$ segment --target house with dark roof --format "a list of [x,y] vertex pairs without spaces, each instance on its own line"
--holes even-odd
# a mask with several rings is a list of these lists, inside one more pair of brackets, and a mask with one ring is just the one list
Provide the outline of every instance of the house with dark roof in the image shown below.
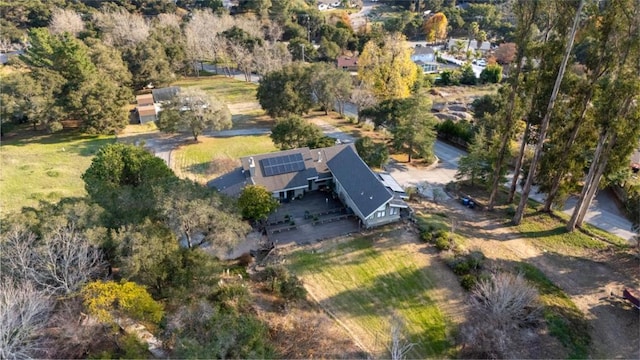
[[170,87],[161,88],[157,89],[153,89],[152,92],[154,103],[161,103],[166,102],[170,100],[176,95],[180,92],[180,87],[176,86],[172,86]]
[[282,202],[302,197],[305,193],[325,189],[332,189],[348,210],[360,219],[362,226],[368,228],[400,220],[400,210],[408,208],[402,197],[404,192],[388,173],[377,174],[372,171],[359,156],[352,144],[347,144],[317,149],[301,148],[266,154],[255,155],[241,158],[241,166],[233,171],[211,181],[208,185],[228,195],[238,196],[243,187],[250,184],[263,186]]

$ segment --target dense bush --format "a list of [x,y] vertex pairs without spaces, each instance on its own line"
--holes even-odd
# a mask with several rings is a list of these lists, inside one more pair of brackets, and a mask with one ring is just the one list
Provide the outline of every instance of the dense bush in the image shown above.
[[439,137],[452,141],[457,142],[462,142],[466,144],[470,143],[473,139],[475,132],[473,126],[470,122],[463,120],[455,122],[451,120],[446,120],[436,125],[436,129]]
[[478,281],[478,280],[477,276],[471,274],[467,274],[462,276],[460,280],[460,284],[465,290],[469,291],[475,286]]
[[482,70],[480,76],[480,80],[482,84],[491,83],[499,83],[502,79],[502,67],[497,64],[491,64]]
[[478,80],[472,67],[471,64],[467,63],[462,66],[461,70],[460,81],[459,79],[460,84],[467,85],[476,85]]
[[461,76],[462,76],[460,71],[456,70],[445,70],[440,73],[440,78],[436,82],[437,85],[444,86],[459,85],[460,83]]
[[282,266],[270,266],[265,269],[264,274],[265,279],[271,282],[270,287],[271,291],[275,293],[279,293],[286,301],[297,301],[306,298],[307,293],[305,288],[304,288],[301,280]]
[[436,248],[441,251],[451,249],[453,246],[450,236],[449,232],[444,230],[440,230],[436,232],[434,232],[432,237],[432,241]]

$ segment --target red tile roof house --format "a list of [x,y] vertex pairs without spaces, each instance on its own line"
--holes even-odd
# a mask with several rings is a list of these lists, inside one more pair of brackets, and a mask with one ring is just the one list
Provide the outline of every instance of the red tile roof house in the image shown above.
[[350,71],[357,71],[358,69],[358,57],[354,55],[355,56],[348,56],[342,55],[337,57],[337,68],[340,69]]
[[344,205],[360,219],[363,227],[369,228],[400,220],[400,210],[409,208],[403,199],[407,197],[402,189],[388,173],[376,174],[367,166],[357,153],[352,143],[317,149],[302,148],[271,153],[256,155],[240,158],[242,166],[229,173],[210,181],[207,186],[217,189],[221,192],[231,196],[238,196],[244,186],[252,184],[262,185],[281,201],[287,201],[309,192],[333,186],[334,192]]

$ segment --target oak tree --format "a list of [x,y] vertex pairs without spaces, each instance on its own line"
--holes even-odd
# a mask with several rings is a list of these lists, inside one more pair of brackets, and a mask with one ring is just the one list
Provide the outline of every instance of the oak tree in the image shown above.
[[191,133],[195,141],[198,141],[198,136],[205,131],[218,131],[231,128],[232,125],[230,112],[226,104],[202,90],[193,88],[184,88],[172,98],[164,107],[158,118],[157,125],[160,130],[165,132],[172,133],[185,131]]

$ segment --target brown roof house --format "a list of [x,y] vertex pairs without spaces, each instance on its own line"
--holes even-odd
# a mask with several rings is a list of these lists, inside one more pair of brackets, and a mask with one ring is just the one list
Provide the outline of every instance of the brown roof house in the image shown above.
[[143,124],[157,120],[157,116],[162,110],[161,104],[170,100],[177,94],[180,92],[180,88],[175,86],[157,89],[152,90],[152,93],[135,96],[137,104],[136,109],[138,115],[139,123]]
[[337,68],[340,69],[348,71],[357,71],[358,69],[358,56],[356,55],[350,56],[342,55],[337,57]]
[[244,186],[252,184],[265,186],[279,201],[287,201],[299,197],[308,192],[331,188],[346,207],[361,220],[362,227],[368,228],[400,220],[400,210],[409,207],[403,200],[404,193],[401,188],[389,174],[376,174],[367,166],[357,153],[353,144],[344,144],[325,148],[316,149],[302,148],[240,158],[242,166],[229,173],[210,181],[207,185],[228,195],[237,196]]
[[139,124],[143,124],[157,120],[157,112],[158,112],[154,103],[153,95],[149,93],[149,94],[136,95],[136,100],[137,104],[136,107],[136,111],[138,115]]

